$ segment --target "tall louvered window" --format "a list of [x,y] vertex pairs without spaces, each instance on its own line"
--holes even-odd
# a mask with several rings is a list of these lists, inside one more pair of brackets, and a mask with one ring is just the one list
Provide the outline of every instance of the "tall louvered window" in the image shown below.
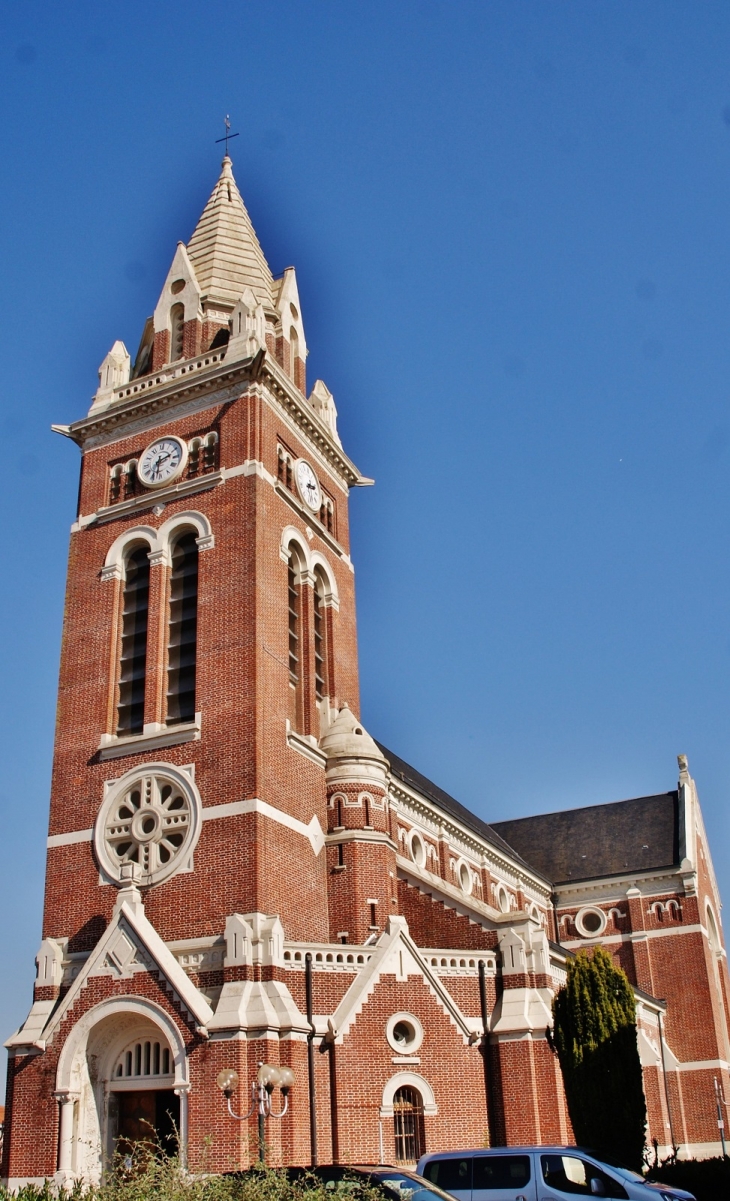
[[288,565],[288,651],[290,702],[290,719],[294,728],[299,728],[302,707],[303,667],[301,645],[301,590],[299,582],[299,564],[294,552],[291,550]]
[[184,306],[181,304],[175,304],[170,311],[171,332],[170,351],[170,361],[175,362],[183,357],[184,313]]
[[117,733],[121,735],[143,732],[146,674],[150,568],[148,546],[144,545],[132,550],[126,558],[122,606],[121,653],[119,680],[119,696],[117,714]]
[[329,652],[326,609],[325,605],[326,589],[326,583],[322,573],[318,571],[316,575],[314,603],[314,647],[315,669],[315,693],[317,702],[329,695]]
[[194,720],[195,715],[196,691],[197,618],[198,598],[198,548],[196,542],[196,533],[190,532],[179,538],[173,548],[170,586],[168,663],[167,724],[175,724]]

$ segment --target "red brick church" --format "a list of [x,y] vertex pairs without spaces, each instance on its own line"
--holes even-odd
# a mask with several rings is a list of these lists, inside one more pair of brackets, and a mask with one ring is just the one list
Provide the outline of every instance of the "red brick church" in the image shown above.
[[348,491],[370,483],[341,447],[334,398],[320,379],[307,395],[305,334],[294,269],[273,278],[225,157],[220,177],[188,244],[180,242],[134,361],[120,341],[108,352],[88,416],[58,429],[82,451],[78,512],[72,525],[49,826],[44,922],[32,1008],[8,1043],[9,1065],[3,1175],[10,1183],[98,1176],[118,1137],[132,1141],[152,1125],[164,1140],[175,1121],[193,1168],[212,1132],[209,1167],[245,1166],[257,1154],[256,1117],[235,1121],[215,1080],[223,1069],[239,1073],[231,1108],[246,1113],[258,1064],[287,1065],[296,1073],[285,1116],[265,1119],[271,1162],[414,1161],[424,1149],[572,1140],[559,1069],[546,1040],[552,997],[575,950],[600,943],[611,951],[635,985],[651,1138],[688,1156],[718,1154],[714,1079],[729,1098],[728,972],[720,925],[720,900],[694,782],[682,755],[676,791],[489,826],[367,734],[359,719],[354,572],[348,532]]

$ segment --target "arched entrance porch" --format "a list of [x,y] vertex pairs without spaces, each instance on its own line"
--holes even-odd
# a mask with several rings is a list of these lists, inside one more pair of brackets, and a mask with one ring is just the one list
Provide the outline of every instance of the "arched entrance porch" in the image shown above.
[[173,1124],[179,1131],[184,1152],[187,1130],[188,1069],[183,1036],[167,1013],[152,1002],[130,996],[103,1002],[84,1015],[72,1030],[59,1057],[55,1094],[60,1106],[60,1129],[57,1179],[59,1183],[73,1179],[99,1180],[104,1164],[110,1160],[119,1139],[121,1149],[142,1138],[157,1136],[164,1145],[172,1149]]

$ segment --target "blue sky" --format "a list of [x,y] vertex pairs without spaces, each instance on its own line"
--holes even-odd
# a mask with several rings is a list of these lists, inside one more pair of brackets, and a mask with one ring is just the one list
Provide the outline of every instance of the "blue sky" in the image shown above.
[[179,240],[189,236],[218,173],[223,114],[232,115],[234,171],[272,269],[296,264],[310,356],[309,381],[322,377],[336,396],[344,445],[377,486],[352,495],[353,552],[357,568],[363,720],[371,732],[488,820],[663,791],[676,786],[676,753],[689,754],[722,886],[730,896],[728,793],[730,644],[730,8],[726,3],[626,2],[348,2],[41,4],[27,0],[0,13],[0,265],[4,311],[0,363],[1,501],[5,519],[4,584],[0,596],[2,870],[0,874],[0,1034],[8,1035],[27,1012],[40,929],[45,837],[68,530],[74,515],[79,452],[48,429],[86,412],[100,362],[116,337],[134,351]]

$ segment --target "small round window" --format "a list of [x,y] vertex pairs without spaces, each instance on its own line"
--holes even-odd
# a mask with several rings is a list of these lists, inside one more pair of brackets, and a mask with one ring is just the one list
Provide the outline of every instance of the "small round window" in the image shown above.
[[503,913],[508,913],[510,910],[510,900],[509,895],[505,887],[500,884],[496,890],[495,896],[498,909]]
[[471,871],[468,864],[462,859],[457,868],[458,878],[461,889],[467,894],[471,894],[473,886],[473,880]]
[[414,862],[420,867],[424,867],[426,860],[426,852],[424,843],[419,834],[412,830],[409,839],[410,852]]
[[420,1047],[423,1037],[423,1028],[418,1018],[408,1013],[402,1012],[392,1015],[386,1026],[386,1038],[392,1049],[397,1053],[403,1055],[409,1055],[415,1053]]
[[602,910],[595,907],[583,907],[577,914],[575,918],[575,925],[578,933],[584,937],[596,937],[602,934],[606,927],[607,921],[606,916]]

